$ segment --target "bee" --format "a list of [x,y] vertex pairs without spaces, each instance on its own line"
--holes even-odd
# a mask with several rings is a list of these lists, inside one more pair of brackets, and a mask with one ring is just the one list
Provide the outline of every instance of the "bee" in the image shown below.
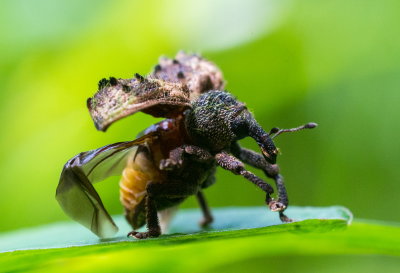
[[[162,58],[149,75],[145,76],[136,73],[132,79],[119,79],[112,77],[100,80],[97,93],[86,102],[97,130],[104,131],[116,121],[140,111],[165,120],[151,126],[138,135],[135,140],[108,145],[94,150],[80,153],[68,161],[63,168],[56,192],[56,198],[66,214],[86,227],[101,238],[111,237],[118,229],[102,202],[93,185],[111,176],[120,175],[120,199],[125,211],[126,219],[133,229],[128,235],[140,239],[161,236],[160,220],[170,218],[171,211],[189,196],[196,195],[203,215],[200,225],[204,227],[212,223],[213,218],[202,191],[215,183],[215,173],[218,166],[244,178],[265,192],[266,197],[265,201],[270,210],[278,212],[280,218],[284,223],[292,220],[283,213],[288,206],[288,198],[283,179],[276,163],[278,151],[272,139],[282,133],[314,128],[318,125],[311,122],[299,127],[290,129],[273,128],[268,132],[264,131],[244,103],[239,101],[230,92],[224,91],[224,81],[221,70],[214,64],[197,55],[179,52],[174,59]],[[244,163],[263,171],[267,177],[274,180],[277,190],[277,198],[271,198],[274,191],[272,186],[251,172],[247,170]],[[240,147],[238,141],[246,137],[252,137],[260,147],[261,153]],[[148,231],[142,232],[135,231],[146,224]]]

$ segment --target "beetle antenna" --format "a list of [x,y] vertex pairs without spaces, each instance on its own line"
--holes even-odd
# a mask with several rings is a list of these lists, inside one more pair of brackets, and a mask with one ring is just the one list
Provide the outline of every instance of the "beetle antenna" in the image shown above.
[[271,138],[272,139],[283,133],[290,132],[294,132],[299,131],[305,129],[312,129],[318,126],[318,124],[313,122],[311,122],[306,124],[295,128],[287,129],[272,128],[269,133],[269,134]]

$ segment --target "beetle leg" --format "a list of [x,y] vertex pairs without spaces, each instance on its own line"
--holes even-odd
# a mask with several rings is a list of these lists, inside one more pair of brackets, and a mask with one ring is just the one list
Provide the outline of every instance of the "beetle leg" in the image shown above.
[[279,168],[277,164],[271,164],[267,162],[261,154],[253,151],[249,149],[243,148],[236,142],[234,142],[231,147],[231,151],[233,155],[237,157],[245,163],[248,164],[253,167],[263,170],[266,175],[271,178],[272,178],[278,174],[279,174]]
[[274,200],[271,198],[267,198],[266,202],[273,211],[279,211],[280,219],[284,222],[291,222],[292,220],[286,216],[283,212],[287,207],[289,202],[287,193],[283,178],[279,173],[279,166],[276,164],[271,164],[266,161],[262,155],[251,150],[241,147],[236,141],[231,148],[232,153],[244,162],[249,165],[256,168],[263,170],[266,175],[270,178],[274,179],[277,188],[278,194],[278,201]]
[[212,216],[206,201],[202,192],[203,191],[198,191],[196,196],[201,208],[203,214],[203,218],[199,223],[200,226],[204,228],[208,226],[213,222],[213,216]]
[[127,236],[135,237],[138,239],[143,239],[151,237],[159,237],[161,234],[161,229],[159,224],[156,205],[154,199],[150,196],[146,196],[146,209],[147,213],[146,215],[147,227],[148,231],[146,232],[141,232],[133,231],[129,232]]
[[273,188],[267,183],[263,181],[263,180],[244,168],[244,164],[236,158],[233,156],[225,152],[221,152],[221,153],[216,154],[215,159],[216,157],[217,164],[221,166],[221,167],[234,173],[235,174],[243,176],[245,178],[250,181],[265,192],[267,193],[267,200],[271,199],[270,198],[270,194],[274,192]]
[[163,159],[162,158],[159,165],[159,169],[162,170],[173,170],[178,169],[182,166],[183,162],[183,158],[184,150],[182,147],[178,147],[170,151],[169,158]]
[[184,198],[191,195],[195,194],[198,190],[198,185],[186,185],[183,183],[176,182],[172,183],[154,183],[152,182],[147,185],[146,192],[147,190],[146,203],[147,212],[146,219],[148,232],[142,232],[132,231],[128,233],[128,236],[135,237],[139,239],[143,239],[151,237],[157,237],[161,235],[161,230],[157,213],[157,205],[156,200],[159,198]]
[[186,154],[191,156],[196,160],[199,162],[205,162],[209,161],[213,159],[213,157],[209,151],[200,147],[192,145],[183,145],[183,147],[185,151]]
[[184,161],[184,156],[187,155],[192,156],[196,161],[201,162],[205,162],[213,159],[212,155],[206,150],[197,146],[191,145],[183,145],[170,151],[169,158],[160,160],[160,167],[159,165],[160,170],[172,170],[177,169],[181,167]]

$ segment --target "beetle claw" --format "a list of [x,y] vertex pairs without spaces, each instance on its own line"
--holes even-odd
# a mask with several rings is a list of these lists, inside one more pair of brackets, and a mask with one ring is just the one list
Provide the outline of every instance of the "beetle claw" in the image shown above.
[[283,212],[279,212],[279,216],[281,221],[285,223],[288,223],[293,222],[293,219],[290,218],[286,216]]
[[286,208],[286,206],[280,202],[279,201],[271,200],[268,205],[271,211],[276,212],[280,212],[285,210]]
[[211,218],[204,218],[199,221],[199,226],[202,228],[208,228],[213,221],[213,220],[212,216]]
[[142,232],[132,231],[127,234],[127,237],[131,237],[139,239],[144,239],[152,237],[157,237],[161,234],[153,232]]
[[271,211],[275,212],[279,212],[279,216],[281,221],[285,223],[289,223],[294,221],[282,212],[287,208],[286,205],[285,205],[278,200],[279,201],[271,199],[270,200],[268,203],[268,205]]

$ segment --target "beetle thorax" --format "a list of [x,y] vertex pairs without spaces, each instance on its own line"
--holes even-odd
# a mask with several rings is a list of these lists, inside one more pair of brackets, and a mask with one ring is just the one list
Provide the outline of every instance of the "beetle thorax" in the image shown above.
[[231,124],[231,120],[234,119],[238,109],[243,105],[234,98],[231,94],[221,91],[210,91],[200,96],[197,100],[192,103],[192,109],[187,112],[185,122],[187,131],[189,135],[195,143],[200,146],[206,147],[212,151],[217,152],[229,146],[235,140],[236,136],[232,131]]

